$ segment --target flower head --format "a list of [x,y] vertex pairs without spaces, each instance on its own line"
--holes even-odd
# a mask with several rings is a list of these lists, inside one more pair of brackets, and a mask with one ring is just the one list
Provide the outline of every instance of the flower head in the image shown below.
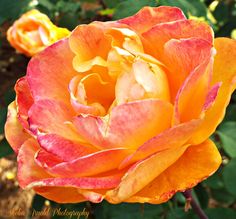
[[194,20],[187,20],[179,8],[162,6],[157,8],[145,7],[133,16],[113,22],[94,22],[88,25],[79,25],[69,37],[54,44],[32,58],[29,64],[26,76],[18,80],[15,87],[17,98],[10,106],[5,130],[7,139],[18,155],[18,179],[22,188],[31,187],[39,194],[58,202],[79,202],[87,200],[94,202],[99,202],[105,199],[112,203],[127,202],[138,202],[161,203],[167,201],[175,192],[185,190],[192,187],[215,172],[221,163],[221,157],[215,145],[209,138],[223,118],[225,110],[235,86],[236,66],[235,62],[236,52],[236,42],[226,38],[214,39],[213,31],[206,23]]

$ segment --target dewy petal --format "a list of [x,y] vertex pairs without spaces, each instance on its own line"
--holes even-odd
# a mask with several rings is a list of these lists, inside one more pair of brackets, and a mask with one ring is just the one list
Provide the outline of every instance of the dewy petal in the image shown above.
[[68,39],[64,39],[60,41],[47,48],[42,52],[34,56],[31,60],[28,65],[26,78],[28,82],[34,100],[47,99],[52,99],[61,100],[70,106],[70,96],[68,91],[68,85],[70,81],[77,73],[72,66],[72,60],[74,56],[69,47],[68,43]]
[[76,54],[77,65],[80,62],[84,62],[94,58],[97,56],[99,56],[104,59],[106,59],[108,53],[111,47],[111,41],[110,37],[106,36],[103,31],[103,30],[99,28],[100,27],[95,25],[97,24],[92,24],[88,25],[79,25],[72,33],[69,38],[69,42],[71,50]]
[[30,129],[36,135],[42,132],[45,133],[52,133],[60,135],[63,137],[80,141],[80,138],[76,131],[66,124],[67,122],[72,120],[73,116],[75,116],[75,112],[62,102],[54,100],[45,100],[47,99],[43,100],[36,101],[30,109],[28,115],[29,115],[29,119]]
[[36,141],[32,138],[31,138],[24,142],[24,143],[20,149],[19,152],[17,159],[18,163],[18,181],[21,187],[24,188],[29,184],[33,182],[34,181],[51,177],[45,170],[40,167],[34,162],[34,158],[35,154],[39,148],[39,147]]
[[142,33],[148,30],[152,27],[157,24],[173,21],[179,20],[186,19],[183,13],[179,8],[175,7],[162,6],[154,8],[150,7],[145,7],[141,9],[138,13],[130,17],[119,20],[118,23],[125,24],[127,25],[136,31],[140,33]]
[[121,164],[119,168],[123,168],[127,166],[140,160],[142,160],[158,152],[161,152],[170,149],[181,147],[187,143],[187,142],[191,137],[194,133],[197,127],[201,124],[201,120],[199,119],[197,120],[192,120],[182,124],[177,125],[159,134],[146,142],[141,146],[132,154],[125,159]]
[[174,163],[181,157],[185,150],[186,150],[187,146],[171,149],[155,154],[145,160],[139,162],[130,168],[123,178],[122,178],[121,182],[118,187],[113,190],[107,192],[106,197],[107,200],[112,203],[119,203],[131,197],[141,190],[151,182],[170,166]]
[[100,146],[103,148],[114,148],[121,147],[132,148],[134,149],[141,145],[149,139],[154,136],[161,132],[170,127],[170,124],[173,111],[173,106],[169,103],[164,101],[152,99],[144,100],[132,102],[124,104],[117,106],[112,109],[110,114],[105,117],[97,117],[86,115],[82,115],[78,116],[74,119],[74,123],[77,129],[79,134],[83,136],[89,143]]
[[129,155],[129,150],[122,148],[117,148],[115,149],[111,149],[95,152],[97,153],[92,153],[85,156],[78,157],[77,159],[70,159],[69,161],[65,162],[60,161],[56,156],[55,160],[52,154],[45,151],[40,151],[35,158],[36,162],[41,166],[45,168],[49,173],[56,176],[65,177],[78,177],[91,176],[106,172],[117,168],[123,159]]
[[15,87],[16,97],[16,101],[17,109],[19,120],[24,128],[27,129],[29,128],[28,121],[28,112],[34,101],[33,99],[30,91],[29,86],[25,77],[21,77],[16,83]]
[[230,39],[226,38],[217,38],[215,41],[215,49],[218,51],[215,57],[213,69],[212,84],[213,85],[219,82],[222,82],[221,86],[218,92],[218,94],[213,105],[207,111],[206,109],[204,120],[202,124],[192,138],[192,142],[195,144],[199,144],[214,132],[216,128],[223,118],[225,113],[226,107],[229,103],[231,95],[236,87],[236,44],[235,40]]
[[21,123],[19,121],[17,115],[17,111],[15,101],[8,106],[8,111],[7,120],[5,124],[5,136],[7,140],[15,152],[18,153],[18,152],[22,145],[30,136],[23,127]]
[[169,80],[170,86],[169,84],[172,100],[176,97],[177,92],[184,81],[192,71],[193,71],[203,62],[210,62],[210,58],[212,54],[212,46],[209,42],[202,39],[196,38],[191,38],[187,39],[183,39],[177,40],[173,39],[167,42],[164,47],[165,63],[169,71],[168,70],[167,76]]
[[217,148],[213,142],[208,140],[199,145],[190,146],[179,159],[142,190],[129,199],[125,200],[125,202],[140,202],[142,203],[147,202],[157,204],[168,201],[176,192],[185,190],[193,187],[198,183],[205,179],[214,173],[218,168],[221,163],[221,157]]
[[181,20],[167,23],[163,23],[153,26],[151,29],[144,33],[142,35],[144,39],[143,40],[144,46],[152,56],[156,57],[159,61],[164,61],[165,57],[164,53],[163,55],[164,50],[164,46],[169,40],[174,39],[200,38],[207,41],[211,44],[213,43],[214,35],[214,33],[210,26],[206,23],[201,21],[191,20]]

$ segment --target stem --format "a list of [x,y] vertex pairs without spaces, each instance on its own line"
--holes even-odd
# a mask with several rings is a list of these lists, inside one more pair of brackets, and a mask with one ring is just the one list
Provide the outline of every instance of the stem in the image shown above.
[[208,217],[205,213],[200,206],[200,204],[199,206],[194,198],[193,198],[191,189],[188,189],[190,190],[185,190],[187,191],[183,192],[183,194],[187,201],[187,203],[189,202],[191,206],[194,211],[199,217],[201,219],[208,219]]

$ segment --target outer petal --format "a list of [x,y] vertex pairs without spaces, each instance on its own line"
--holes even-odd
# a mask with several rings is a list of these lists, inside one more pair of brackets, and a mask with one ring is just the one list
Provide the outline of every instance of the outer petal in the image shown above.
[[61,160],[66,161],[71,161],[79,157],[87,155],[95,152],[99,150],[98,149],[91,145],[85,144],[83,144],[77,141],[73,141],[63,137],[56,134],[44,134],[42,135],[38,135],[37,139],[39,143],[41,148],[42,148],[48,152],[52,155],[54,155],[60,158]]
[[130,168],[129,170],[123,178],[121,182],[118,187],[113,190],[107,192],[106,197],[107,200],[112,203],[119,203],[131,197],[141,190],[151,182],[170,166],[178,160],[182,155],[188,146],[184,146],[182,147],[176,148],[164,151],[153,155],[145,160],[141,161]]
[[87,201],[87,200],[84,196],[80,194],[77,188],[69,187],[66,188],[66,192],[65,193],[65,188],[61,187],[49,187],[43,186],[45,187],[35,187],[34,189],[37,194],[39,194],[48,199],[54,201],[58,203],[77,203]]
[[148,30],[152,27],[157,24],[169,22],[179,20],[186,19],[183,13],[180,9],[175,7],[162,6],[154,8],[150,7],[145,7],[141,9],[138,13],[130,17],[119,20],[118,23],[126,24],[132,28],[136,31],[140,33],[142,33]]
[[204,140],[214,132],[217,126],[222,120],[224,116],[226,107],[229,103],[232,92],[235,90],[236,86],[236,41],[226,38],[219,38],[215,40],[215,47],[217,51],[214,62],[213,71],[212,86],[218,82],[222,82],[221,86],[216,97],[214,105],[207,110],[205,114],[205,118],[204,121],[195,134],[192,138],[192,142],[195,144],[201,143]]
[[73,111],[69,108],[62,102],[54,100],[40,100],[36,102],[35,102],[33,106],[30,108],[29,113],[29,119],[30,129],[33,133],[37,134],[40,132],[57,134],[62,136],[66,138],[78,140],[80,139],[78,135],[75,130],[73,130],[69,125],[65,124],[70,121],[74,115],[75,115]]
[[68,39],[63,40],[59,41],[46,49],[42,52],[34,56],[31,60],[28,65],[26,78],[28,82],[33,97],[35,101],[42,99],[52,99],[61,100],[70,106],[70,97],[69,92],[65,92],[68,90],[68,85],[73,76],[77,75],[72,66],[72,61],[74,54],[70,50],[68,43]]
[[[200,75],[204,73],[210,61],[210,57],[212,56],[212,44],[202,39],[196,38],[185,39],[177,40],[173,39],[167,42],[164,47],[165,63],[169,71],[167,74],[169,81],[172,100],[176,97],[176,94],[180,87],[191,72],[196,71],[195,68],[200,68],[198,75]],[[204,65],[201,68],[199,67],[204,61]]]
[[206,59],[203,63],[198,66],[189,76],[185,81],[181,88],[179,90],[176,97],[175,102],[175,107],[174,124],[177,124],[181,122],[185,122],[190,120],[199,118],[204,106],[208,93],[210,89],[210,81],[212,74],[212,69],[213,59],[209,60],[210,59]]
[[143,38],[144,38],[144,42],[143,42],[146,47],[147,52],[148,52],[159,60],[162,61],[165,59],[165,55],[163,54],[164,48],[165,43],[172,39],[200,38],[203,39],[207,41],[211,44],[213,43],[214,36],[214,32],[208,24],[204,22],[193,20],[181,20],[173,22],[165,23],[164,23],[156,25],[146,32],[142,34]]
[[59,187],[73,187],[83,189],[108,189],[116,187],[120,182],[121,176],[122,175],[113,175],[115,176],[99,177],[84,177],[78,178],[80,177],[72,178],[45,178],[41,180],[35,181],[28,185],[27,188],[40,187],[44,186]]
[[92,144],[97,145],[103,148],[122,147],[132,148],[136,148],[152,137],[170,127],[170,122],[172,115],[173,109],[171,104],[167,102],[153,99],[148,99],[150,100],[145,100],[127,103],[113,108],[110,114],[110,117],[105,117],[83,116],[83,115],[76,117],[74,123],[79,133]]
[[[53,178],[34,162],[34,156],[38,149],[37,142],[33,139],[29,139],[24,143],[19,152],[18,157],[18,180],[21,187],[24,188],[34,187],[35,191],[40,194],[52,200],[60,202],[78,202],[88,200],[95,202],[100,202],[103,198],[102,194],[83,189],[77,187],[89,188],[93,188],[93,186],[97,188],[106,188],[115,187],[120,181],[121,175],[114,175],[109,177],[91,178],[75,178],[71,179]],[[74,195],[68,196],[70,194],[75,191]],[[65,188],[67,192],[65,194]]]
[[44,151],[40,151],[35,157],[36,162],[43,167],[51,174],[63,177],[75,177],[90,176],[95,175],[109,171],[117,168],[123,159],[129,154],[129,150],[121,148],[114,149],[110,149],[101,151],[84,156],[65,162],[60,161],[55,157],[51,154]]
[[19,121],[17,117],[17,113],[16,108],[15,101],[8,106],[8,113],[7,120],[5,126],[5,135],[7,140],[15,152],[18,153],[19,150],[21,146],[30,136],[24,129]]
[[188,122],[175,126],[159,134],[146,142],[141,146],[131,155],[126,158],[122,163],[119,168],[123,168],[131,164],[140,160],[142,160],[156,153],[159,153],[166,150],[181,147],[187,143],[187,142],[194,133],[197,127],[201,124],[201,120],[199,119],[197,120],[192,120]]
[[147,202],[157,204],[165,202],[172,197],[172,195],[179,191],[183,191],[187,189],[195,186],[195,185],[211,175],[215,172],[221,163],[221,157],[216,147],[212,141],[208,140],[201,144],[189,147],[181,157],[176,162],[157,177],[154,181],[149,184],[142,190],[129,199],[125,200],[127,202]]
[[21,187],[24,188],[29,184],[34,181],[46,178],[50,178],[51,176],[47,173],[40,167],[34,162],[34,156],[37,151],[39,147],[36,141],[32,138],[31,138],[24,142],[24,143],[20,149],[19,152],[17,159],[18,163],[18,181]]
[[16,96],[17,111],[18,111],[19,120],[25,129],[27,129],[29,128],[28,121],[28,112],[34,101],[32,97],[31,93],[29,89],[29,86],[25,77],[23,77],[17,81],[15,86]]

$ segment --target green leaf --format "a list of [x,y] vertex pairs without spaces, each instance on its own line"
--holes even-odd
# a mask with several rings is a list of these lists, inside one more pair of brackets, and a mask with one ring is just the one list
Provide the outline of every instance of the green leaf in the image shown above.
[[159,215],[163,212],[163,208],[162,205],[141,204],[136,203],[134,204],[125,203],[114,205],[107,203],[109,202],[103,201],[100,205],[95,208],[95,218],[108,219],[121,219],[119,218],[126,219],[156,219],[160,218]]
[[219,136],[222,143],[222,146],[226,153],[231,157],[236,157],[236,134],[235,136],[236,130],[236,122],[224,122],[219,128],[217,132]]
[[212,198],[218,202],[220,202],[220,203],[229,205],[233,203],[235,201],[235,197],[228,192],[225,188],[220,188],[222,189],[212,189],[211,192]]
[[73,30],[79,23],[79,17],[78,13],[66,13],[68,14],[64,14],[60,19],[59,22],[59,26],[61,27],[65,27],[69,29],[69,30]]
[[39,0],[38,3],[39,1],[39,5],[41,5],[49,10],[53,10],[55,6],[54,6],[53,2],[52,4],[50,0]]
[[214,16],[216,20],[218,20],[220,23],[221,26],[223,24],[228,20],[229,16],[229,5],[227,5],[224,1],[220,1],[216,7],[213,13]]
[[174,197],[174,200],[178,202],[178,203],[185,204],[186,200],[182,193],[181,192],[177,192]]
[[108,9],[101,10],[99,11],[100,15],[105,16],[109,15],[113,15],[115,10],[114,9],[106,8]]
[[187,212],[184,211],[184,208],[177,208],[173,210],[167,212],[167,216],[166,219],[198,219],[198,218],[194,213],[192,210],[190,210]]
[[236,168],[236,158],[233,158],[233,159],[229,161],[229,162],[223,169],[223,173],[222,173],[225,186],[225,187],[229,193],[230,193],[236,197],[236,170],[235,172]]
[[231,219],[236,218],[236,211],[228,208],[214,208],[212,209],[206,209],[206,213],[209,217],[209,219]]
[[194,16],[201,17],[206,17],[207,13],[207,8],[205,4],[202,1],[198,0],[190,0],[192,1],[186,0],[175,0],[177,1],[169,0],[160,0],[158,1],[160,5],[174,6],[178,7],[182,9],[186,16],[190,14]]
[[224,119],[223,122],[230,121],[236,121],[236,112],[235,114],[236,110],[236,104],[231,104],[227,107],[226,112],[226,114]]
[[106,6],[106,7],[110,8],[114,8],[120,3],[124,1],[122,0],[111,0],[113,1],[109,0],[103,0],[103,1]]
[[70,2],[58,1],[58,3],[56,5],[57,10],[61,11],[63,13],[70,13],[74,14],[75,13],[79,10],[81,5],[80,2]]
[[206,190],[202,185],[203,184],[198,184],[195,188],[194,186],[194,190],[198,198],[200,206],[203,208],[207,208],[209,200],[209,198],[208,194]]
[[220,171],[221,173],[222,169],[221,169],[219,170],[214,174],[204,181],[203,180],[203,185],[205,185],[211,188],[212,189],[220,189],[224,187],[224,185],[223,181],[219,175],[218,172]]
[[0,136],[4,131],[4,126],[6,121],[7,113],[7,108],[4,108],[0,107]]
[[4,140],[0,141],[0,158],[5,157],[9,155],[14,153],[14,152],[8,143],[6,139],[2,139]]
[[12,101],[16,100],[15,99],[15,93],[14,89],[9,89],[9,90],[5,92],[4,96],[4,100],[7,107]]
[[0,3],[0,19],[1,23],[0,24],[7,20],[13,20],[19,17],[21,13],[25,11],[25,10],[28,6],[30,2],[30,0],[1,0]]
[[156,1],[154,0],[125,0],[118,4],[116,8],[115,7],[115,12],[113,18],[114,20],[119,19],[130,16],[134,14],[139,11],[142,7],[147,6],[156,6]]

